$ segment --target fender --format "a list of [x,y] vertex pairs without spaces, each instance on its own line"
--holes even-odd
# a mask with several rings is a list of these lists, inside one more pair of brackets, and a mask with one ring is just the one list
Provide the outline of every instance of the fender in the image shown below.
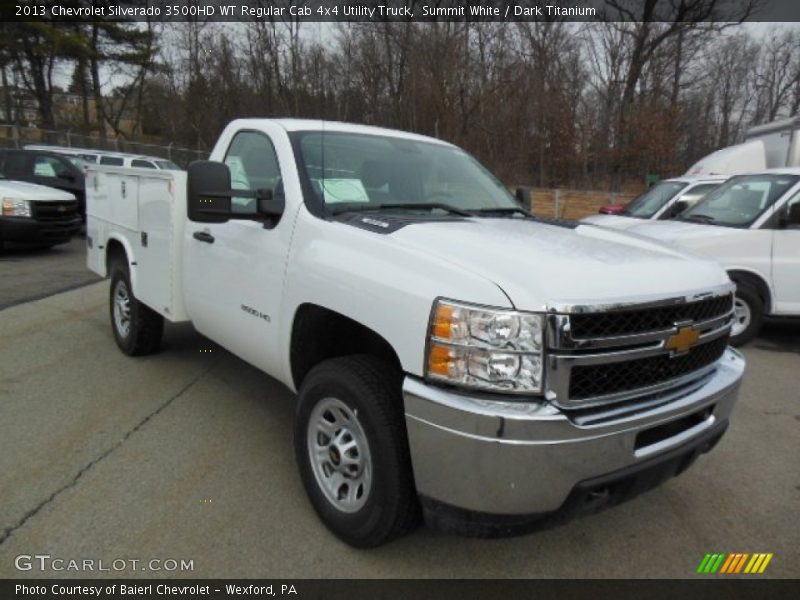
[[765,277],[763,273],[750,267],[732,266],[725,265],[725,269],[731,279],[734,280],[737,273],[742,274],[746,276],[757,280],[766,290],[768,294],[767,301],[765,306],[767,314],[771,314],[774,309],[774,299],[775,295],[770,277]]
[[370,330],[385,340],[395,352],[404,371],[419,376],[423,376],[425,339],[434,300],[439,297],[462,299],[475,303],[503,308],[513,308],[511,301],[497,283],[445,259],[403,245],[391,236],[366,231],[349,225],[323,220],[301,209],[296,220],[291,253],[288,259],[280,321],[282,327],[279,337],[283,348],[279,379],[291,386],[292,378],[289,358],[293,323],[298,308],[304,304],[312,304],[346,317]]
[[108,247],[111,241],[119,242],[125,251],[128,262],[130,281],[133,294],[136,295],[137,284],[136,282],[137,278],[136,257],[132,247],[127,239],[114,230],[105,240],[104,254],[105,260],[103,261],[104,277],[108,277],[109,273],[107,268],[108,252]]

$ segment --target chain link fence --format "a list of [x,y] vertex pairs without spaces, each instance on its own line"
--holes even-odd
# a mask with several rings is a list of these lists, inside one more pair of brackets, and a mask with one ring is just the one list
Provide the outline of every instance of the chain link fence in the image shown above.
[[34,127],[25,127],[14,125],[0,124],[0,147],[9,148],[21,148],[29,144],[42,144],[80,148],[98,151],[119,152],[154,156],[168,159],[176,163],[183,168],[187,167],[190,162],[200,159],[205,159],[210,155],[208,151],[180,147],[173,144],[163,145],[110,138],[103,138],[65,131],[46,130]]

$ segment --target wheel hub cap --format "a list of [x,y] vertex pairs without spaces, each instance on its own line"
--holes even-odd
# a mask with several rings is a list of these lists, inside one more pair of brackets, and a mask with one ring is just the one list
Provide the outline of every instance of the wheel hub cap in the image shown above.
[[342,512],[353,513],[363,507],[370,493],[372,478],[371,456],[366,436],[355,411],[341,401],[335,398],[325,398],[316,405],[309,420],[307,432],[307,441],[309,457],[317,485],[331,504]]
[[752,317],[750,306],[745,302],[739,298],[735,298],[734,305],[734,319],[731,334],[734,336],[738,335],[745,331],[750,324]]
[[114,301],[113,308],[115,324],[118,333],[123,337],[127,337],[130,331],[130,322],[131,318],[130,311],[130,296],[128,292],[127,287],[124,281],[119,281],[116,286],[114,293]]

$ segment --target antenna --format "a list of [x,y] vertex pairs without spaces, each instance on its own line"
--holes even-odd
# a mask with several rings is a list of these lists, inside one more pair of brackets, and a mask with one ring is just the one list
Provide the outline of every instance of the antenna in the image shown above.
[[326,177],[325,172],[325,122],[324,117],[321,121],[321,181],[320,186],[322,198],[323,205],[327,210],[327,205],[325,195],[325,181]]

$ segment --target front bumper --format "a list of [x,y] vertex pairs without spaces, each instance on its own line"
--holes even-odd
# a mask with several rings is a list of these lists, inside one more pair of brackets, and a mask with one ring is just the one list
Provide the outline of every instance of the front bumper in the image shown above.
[[710,448],[723,433],[736,400],[745,364],[740,354],[729,348],[700,386],[657,406],[589,425],[548,404],[499,401],[494,397],[464,394],[429,385],[408,376],[403,386],[407,429],[416,486],[428,516],[449,507],[448,517],[464,520],[467,515],[497,516],[496,521],[526,521],[570,507],[577,493],[599,481],[616,481],[631,475],[649,473],[646,479],[654,482],[652,467],[678,456],[670,475],[681,471],[699,453]]
[[27,217],[8,217],[2,216],[0,220],[0,240],[12,242],[53,245],[67,242],[80,231],[81,219],[77,216],[68,219],[40,221]]

